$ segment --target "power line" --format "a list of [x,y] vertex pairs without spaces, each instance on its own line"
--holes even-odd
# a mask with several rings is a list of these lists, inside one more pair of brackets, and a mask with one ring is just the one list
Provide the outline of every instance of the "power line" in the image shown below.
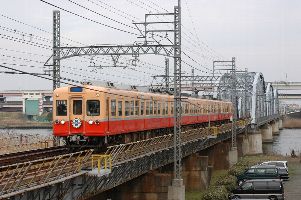
[[137,29],[129,25],[119,21],[112,18],[108,17],[107,16],[95,11],[88,8],[71,0],[67,0],[70,2],[82,8],[91,12],[107,19],[122,25],[128,27],[132,29],[136,29],[135,30]]
[[[44,42],[48,42],[51,43],[52,41],[50,39],[39,36],[33,34],[20,31],[19,30],[6,27],[0,25],[0,28],[5,31],[12,33],[17,34],[24,37],[24,36],[30,37],[29,38],[31,43],[31,39],[36,39]],[[26,40],[24,38],[22,39]]]
[[[104,5],[105,5],[105,6],[103,6],[96,3],[90,0],[86,0],[88,1],[111,12],[118,15],[126,18],[130,20],[134,19],[138,19],[138,18],[125,12],[123,12],[123,11],[108,4],[100,0],[95,0],[98,2]],[[118,12],[122,13],[125,15],[121,15],[117,13]],[[111,10],[112,9],[116,10],[117,12],[115,12]],[[106,6],[108,8],[106,8],[104,7]],[[107,9],[110,8],[111,8],[111,9]],[[130,19],[131,18],[133,19]]]
[[58,6],[50,3],[46,1],[42,0],[39,0],[42,2],[54,7],[62,10],[66,12],[81,18],[86,20],[89,21],[93,22],[106,27],[116,30],[126,33],[133,35],[140,36],[140,34],[138,34],[125,30],[105,24],[100,22],[86,17],[73,12]]
[[24,40],[20,38],[15,37],[0,33],[0,37],[4,39],[5,39],[16,42],[26,44],[37,47],[49,50],[53,49],[50,47],[52,46],[42,44],[40,43],[29,41]]
[[[0,16],[4,17],[5,18],[15,22],[29,27],[45,33],[51,34],[52,35],[53,33],[44,29],[40,28],[36,26],[31,25],[16,19],[5,15],[4,14],[0,14]],[[75,41],[69,38],[62,36],[61,37],[69,41],[79,44],[84,45],[84,44],[77,41]]]
[[[103,91],[91,88],[81,85],[77,85],[63,81],[60,82],[68,85],[77,87],[81,87],[85,89],[102,93],[107,94],[123,97],[129,98],[132,99],[137,99],[150,100],[154,100],[151,98],[146,98],[136,97],[124,95],[118,94],[116,93]],[[53,81],[53,78],[51,77],[47,77],[32,73],[31,73],[24,71],[9,67],[2,65],[0,65],[0,67],[6,69],[18,72],[20,73],[29,75],[37,77],[48,80]],[[63,77],[60,79],[65,80],[72,82],[79,83],[81,84],[81,82],[75,80],[64,78]],[[168,100],[164,102],[173,102],[173,99],[172,101],[168,101]]]

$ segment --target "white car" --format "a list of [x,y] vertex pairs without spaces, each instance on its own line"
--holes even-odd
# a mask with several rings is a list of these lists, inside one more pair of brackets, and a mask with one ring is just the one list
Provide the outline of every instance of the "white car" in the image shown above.
[[277,167],[279,175],[280,175],[281,179],[286,180],[290,179],[289,178],[288,166],[288,162],[286,161],[265,161],[267,162],[263,162],[258,165],[272,165]]
[[279,168],[285,168],[287,171],[288,173],[288,162],[286,161],[265,161],[267,162],[263,162],[259,165],[274,165]]

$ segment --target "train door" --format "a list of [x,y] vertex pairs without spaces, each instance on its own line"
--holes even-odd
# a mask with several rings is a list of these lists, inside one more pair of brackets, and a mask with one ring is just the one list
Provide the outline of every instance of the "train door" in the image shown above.
[[71,105],[69,106],[70,110],[69,109],[70,116],[69,114],[70,128],[70,133],[73,134],[82,134],[84,131],[85,121],[84,116],[84,103],[82,98],[76,97],[71,97],[70,102]]

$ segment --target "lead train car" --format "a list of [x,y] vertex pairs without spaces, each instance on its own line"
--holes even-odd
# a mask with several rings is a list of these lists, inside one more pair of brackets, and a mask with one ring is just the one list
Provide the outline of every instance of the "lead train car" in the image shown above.
[[[174,109],[173,96],[167,95],[115,89],[88,85],[81,87],[64,87],[56,89],[53,94],[53,132],[54,136],[62,137],[68,141],[87,141],[100,143],[104,142],[108,142],[107,138],[116,140],[118,138],[126,142],[128,135],[134,134],[138,135],[156,134],[157,130],[168,129],[174,126]],[[232,103],[228,102],[202,99],[192,98],[187,98],[182,103],[182,119],[181,124],[186,125],[201,124],[210,122],[230,120],[232,113]]]

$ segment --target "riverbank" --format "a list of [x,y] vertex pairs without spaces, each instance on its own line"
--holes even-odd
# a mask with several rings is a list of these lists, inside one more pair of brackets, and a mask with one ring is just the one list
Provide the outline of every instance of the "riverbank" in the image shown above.
[[0,129],[47,129],[52,128],[52,124],[51,122],[35,121],[29,120],[26,116],[21,113],[13,112],[0,112]]
[[211,179],[210,184],[207,190],[203,191],[187,192],[186,195],[186,200],[220,200],[227,199],[228,195],[232,189],[236,188],[236,180],[235,176],[240,173],[241,173],[247,168],[251,166],[264,161],[275,160],[287,160],[288,162],[290,177],[290,181],[285,182],[284,184],[286,200],[292,200],[301,199],[301,194],[300,190],[301,186],[301,165],[300,158],[292,158],[287,156],[275,155],[259,155],[257,156],[247,156],[240,158],[238,163],[231,168],[227,170],[219,170],[213,171]]

